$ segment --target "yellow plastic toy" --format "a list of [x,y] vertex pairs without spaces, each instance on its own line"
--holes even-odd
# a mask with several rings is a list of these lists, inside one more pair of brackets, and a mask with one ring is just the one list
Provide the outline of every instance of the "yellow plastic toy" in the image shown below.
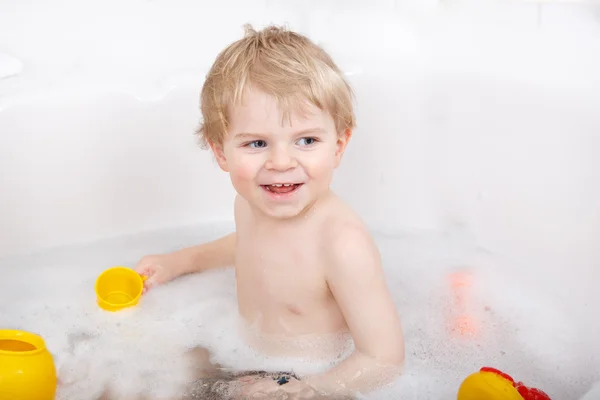
[[103,309],[107,311],[117,311],[137,305],[141,297],[143,290],[143,283],[146,277],[143,277],[133,270],[129,268],[119,266],[111,268],[103,272],[96,280],[95,287],[98,305]]
[[480,371],[470,375],[463,381],[458,391],[457,400],[551,400],[549,396],[539,389],[527,387],[521,382],[515,383],[512,377],[496,369],[487,367],[482,367]]
[[44,340],[36,334],[17,330],[0,330],[0,399],[21,400],[54,400],[57,386],[57,377],[53,357],[46,348]]

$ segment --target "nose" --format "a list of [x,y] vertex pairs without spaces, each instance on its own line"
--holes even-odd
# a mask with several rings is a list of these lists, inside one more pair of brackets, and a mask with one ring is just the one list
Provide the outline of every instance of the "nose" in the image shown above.
[[282,147],[278,147],[272,146],[269,153],[269,158],[265,164],[265,168],[269,170],[284,171],[295,168],[297,166],[297,162],[296,158],[292,156],[286,148]]

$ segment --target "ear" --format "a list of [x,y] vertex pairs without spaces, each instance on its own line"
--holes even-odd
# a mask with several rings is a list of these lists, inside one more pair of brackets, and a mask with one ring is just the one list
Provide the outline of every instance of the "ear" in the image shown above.
[[227,162],[222,144],[218,144],[213,142],[209,142],[209,145],[220,167],[223,171],[228,172]]
[[338,135],[336,144],[335,161],[335,167],[338,168],[347,145],[352,135],[352,129],[348,128]]

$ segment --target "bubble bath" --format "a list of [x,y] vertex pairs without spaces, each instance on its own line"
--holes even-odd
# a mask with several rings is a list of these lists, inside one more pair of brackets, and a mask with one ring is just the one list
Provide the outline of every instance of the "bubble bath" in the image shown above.
[[[94,280],[102,270],[115,265],[133,266],[142,255],[168,251],[213,239],[231,229],[228,224],[181,228],[56,249],[41,253],[0,260],[0,271],[6,271],[0,281],[0,326],[32,331],[42,335],[54,356],[61,384],[57,400],[96,400],[109,382],[122,399],[149,392],[159,400],[180,393],[192,377],[192,367],[185,353],[198,345],[209,348],[214,362],[238,370],[293,370],[301,373],[314,372],[328,368],[331,364],[298,359],[275,359],[262,356],[245,344],[239,334],[234,275],[232,268],[183,277],[149,293],[136,308],[115,313],[104,312],[95,305]],[[499,368],[527,384],[543,389],[554,399],[582,399],[600,378],[599,348],[594,332],[598,333],[599,321],[564,300],[557,304],[552,288],[538,280],[515,279],[520,266],[475,246],[468,237],[441,233],[373,231],[381,252],[389,285],[401,315],[406,337],[406,373],[394,383],[366,396],[371,399],[438,399],[454,397],[463,378],[483,366]]]

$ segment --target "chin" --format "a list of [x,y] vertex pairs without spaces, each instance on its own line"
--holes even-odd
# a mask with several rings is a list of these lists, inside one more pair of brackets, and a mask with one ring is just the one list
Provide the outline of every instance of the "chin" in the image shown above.
[[294,218],[302,214],[306,207],[294,206],[278,206],[276,207],[261,207],[261,211],[267,216],[276,219],[281,219],[281,220]]
[[303,215],[310,206],[311,202],[302,201],[275,204],[270,202],[260,201],[264,199],[255,199],[257,200],[252,206],[256,211],[269,218],[282,220],[295,218]]
[[255,193],[251,200],[252,207],[261,214],[268,218],[280,220],[291,219],[298,217],[304,214],[314,202],[311,196],[304,189],[306,188],[301,188],[292,196],[296,197],[292,199],[274,199],[270,196],[265,194],[264,189],[261,188],[259,193]]

